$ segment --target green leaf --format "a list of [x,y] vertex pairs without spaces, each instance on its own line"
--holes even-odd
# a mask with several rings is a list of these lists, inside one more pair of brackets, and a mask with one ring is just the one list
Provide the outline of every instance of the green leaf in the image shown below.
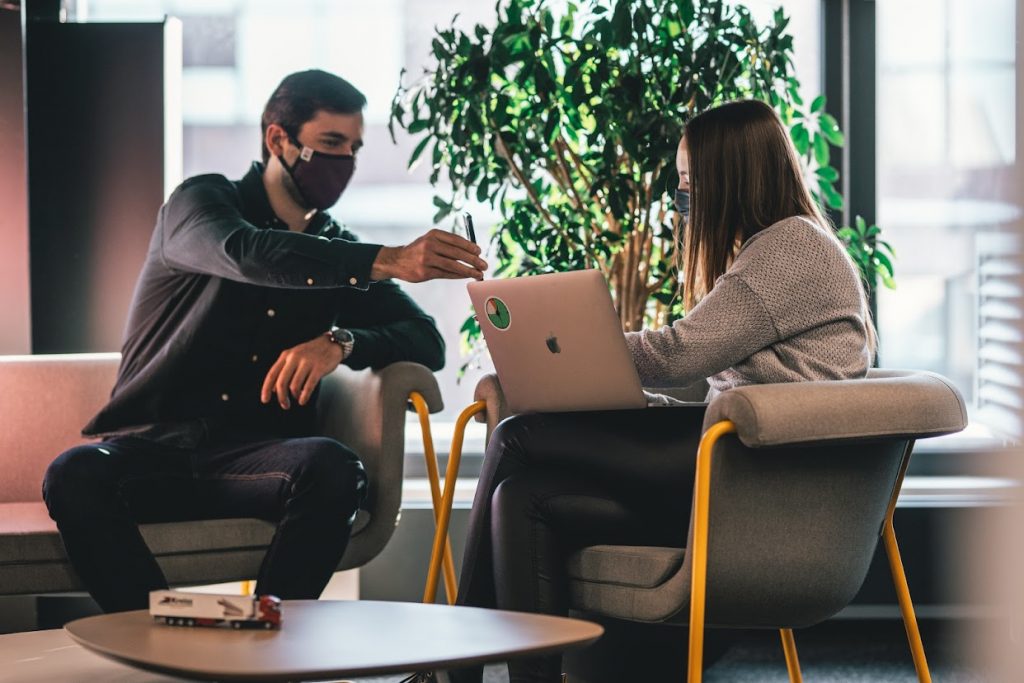
[[614,10],[612,22],[615,36],[612,44],[620,45],[626,44],[632,34],[632,17],[630,11],[630,0],[619,0]]
[[820,95],[812,101],[810,109],[811,113],[816,113],[820,111],[824,108],[826,101],[826,95]]
[[430,127],[431,121],[427,119],[416,119],[408,126],[407,131],[411,134],[415,134],[426,130]]
[[440,209],[438,211],[433,218],[433,222],[435,225],[439,223],[452,213],[454,209],[452,204],[442,199],[441,197],[435,196],[433,199],[433,204]]
[[572,34],[574,26],[574,16],[570,13],[568,13],[561,18],[559,29],[562,36],[569,36]]
[[825,137],[817,133],[813,134],[813,144],[815,161],[821,166],[828,166],[830,160],[829,147]]
[[836,182],[839,178],[839,172],[834,168],[830,166],[820,166],[815,172],[817,176],[830,182]]
[[842,147],[845,143],[845,136],[839,128],[838,124],[832,116],[826,113],[822,113],[819,120],[819,125],[821,132],[832,145]]
[[874,251],[874,258],[888,274],[894,274],[894,269],[892,261],[884,254],[878,251]]
[[790,131],[792,140],[797,151],[801,156],[806,154],[809,150],[810,138],[809,132],[802,122],[791,127]]
[[834,209],[842,209],[844,204],[842,196],[837,192],[829,182],[819,178],[818,184],[822,197],[828,207]]
[[412,168],[423,152],[428,144],[434,140],[429,136],[425,136],[418,144],[414,150],[408,162],[408,168]]
[[694,0],[679,0],[678,4],[680,15],[685,26],[688,26],[693,23],[696,16],[696,9],[694,4]]
[[480,330],[478,321],[474,315],[470,315],[470,316],[466,318],[460,328],[460,332],[471,333]]

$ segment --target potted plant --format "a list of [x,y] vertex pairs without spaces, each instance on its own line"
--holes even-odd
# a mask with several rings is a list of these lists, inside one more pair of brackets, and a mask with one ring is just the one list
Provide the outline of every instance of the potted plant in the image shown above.
[[[673,156],[687,118],[712,105],[737,98],[759,98],[771,104],[788,127],[821,205],[841,210],[844,200],[835,187],[839,173],[830,164],[830,147],[844,145],[844,137],[822,96],[805,105],[792,65],[793,37],[786,32],[788,20],[780,7],[766,25],[758,25],[748,8],[718,0],[579,0],[556,4],[541,0],[498,0],[495,28],[478,25],[468,34],[452,26],[437,30],[431,46],[435,64],[409,85],[400,84],[392,105],[390,126],[421,137],[410,158],[410,166],[425,158],[432,166],[431,183],[447,191],[434,197],[438,223],[470,198],[491,203],[502,217],[493,234],[499,275],[525,275],[595,267],[606,275],[624,331],[668,324],[682,315],[671,192],[677,182]],[[880,273],[888,286],[892,283],[892,264],[874,226],[840,232],[870,287]],[[471,346],[479,340],[480,328],[470,316],[463,327],[463,340]]]

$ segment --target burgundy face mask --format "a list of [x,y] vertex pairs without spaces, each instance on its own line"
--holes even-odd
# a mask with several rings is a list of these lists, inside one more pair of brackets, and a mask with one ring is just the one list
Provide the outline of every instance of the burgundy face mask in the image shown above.
[[355,160],[353,155],[337,155],[318,152],[293,140],[295,145],[301,149],[300,155],[293,166],[289,167],[282,156],[278,158],[291,177],[298,191],[308,208],[324,210],[333,206],[343,193],[355,170]]

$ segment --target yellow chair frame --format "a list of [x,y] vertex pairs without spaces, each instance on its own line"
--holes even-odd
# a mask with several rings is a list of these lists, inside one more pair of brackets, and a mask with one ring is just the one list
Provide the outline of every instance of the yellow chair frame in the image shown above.
[[[436,526],[423,601],[432,604],[436,598],[439,577],[443,564],[446,594],[449,604],[454,604],[457,588],[448,534],[456,480],[461,460],[465,429],[470,419],[487,409],[485,401],[478,401],[465,408],[457,419],[446,469],[443,494],[440,487],[438,467],[429,425],[429,413],[421,396],[413,394],[410,399],[420,416],[435,516]],[[698,450],[695,481],[689,648],[688,683],[699,683],[702,679],[703,648],[707,577],[707,558],[711,488],[711,470],[714,447],[719,439],[728,434],[736,433],[736,427],[731,421],[725,420],[712,425],[703,435]],[[893,519],[898,497],[909,462],[910,445],[908,444],[885,517],[882,536],[913,660],[919,683],[931,683],[931,678],[894,530]],[[779,629],[790,683],[802,683],[802,676],[792,629]]]
[[436,601],[439,577],[443,568],[447,604],[454,605],[457,595],[457,584],[449,535],[449,529],[458,472],[460,466],[466,428],[470,419],[486,409],[485,401],[475,402],[462,411],[456,420],[445,475],[443,493],[439,477],[439,468],[430,428],[429,415],[425,401],[414,391],[410,399],[419,416],[423,438],[427,472],[430,486],[435,519],[435,531],[422,602],[430,604]]
[[[702,676],[703,642],[706,600],[707,560],[712,460],[714,448],[719,439],[726,435],[736,433],[736,427],[731,421],[723,420],[712,425],[703,435],[698,450],[694,499],[693,562],[691,584],[690,629],[688,683],[700,683]],[[919,683],[931,683],[931,678],[893,526],[893,518],[899,493],[909,462],[910,445],[908,444],[887,511],[883,527],[883,539]],[[791,683],[800,683],[802,678],[792,629],[779,629]]]

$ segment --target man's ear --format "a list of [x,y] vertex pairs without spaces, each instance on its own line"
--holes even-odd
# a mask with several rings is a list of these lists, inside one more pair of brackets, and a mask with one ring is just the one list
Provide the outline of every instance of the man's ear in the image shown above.
[[271,155],[279,157],[283,155],[284,151],[284,146],[288,138],[288,136],[284,129],[278,124],[272,122],[267,128],[265,133],[264,142]]

